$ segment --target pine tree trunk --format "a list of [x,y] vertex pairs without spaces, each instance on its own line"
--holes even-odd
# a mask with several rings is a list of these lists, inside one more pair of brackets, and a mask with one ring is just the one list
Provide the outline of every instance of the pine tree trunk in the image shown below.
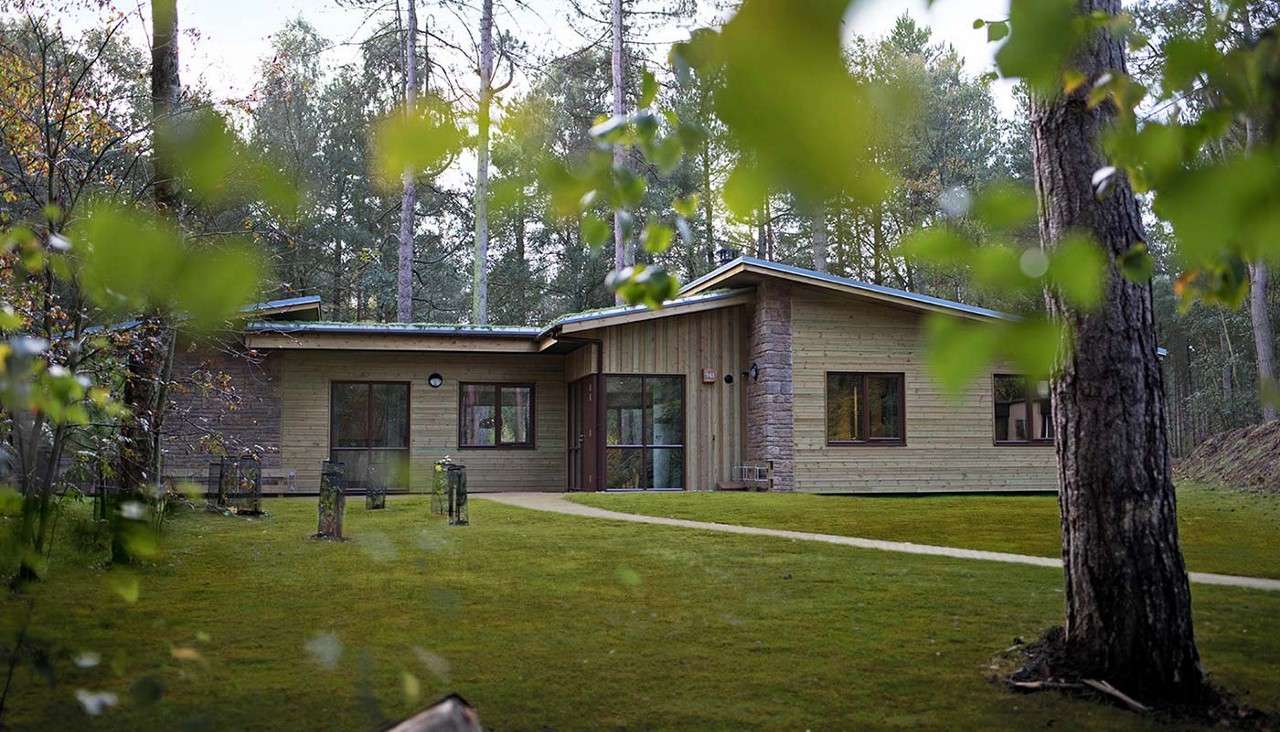
[[[1113,261],[1145,238],[1138,206],[1128,182],[1121,179],[1101,201],[1095,198],[1091,184],[1092,173],[1107,164],[1100,151],[1100,137],[1115,113],[1107,104],[1087,108],[1087,83],[1079,92],[1033,101],[1031,123],[1042,242],[1049,248],[1075,229],[1090,233],[1111,258],[1103,303],[1093,312],[1074,309],[1053,292],[1045,293],[1049,312],[1074,330],[1076,348],[1062,358],[1061,372],[1053,385],[1066,589],[1066,640],[1070,664],[1086,677],[1104,679],[1139,700],[1194,700],[1205,688],[1193,631],[1188,580],[1179,544],[1167,438],[1163,377],[1158,359],[1150,282],[1139,285],[1121,276]],[[1124,47],[1121,41],[1099,31],[1084,44],[1074,63],[1091,80],[1105,73],[1125,71]],[[1078,0],[1081,13],[1120,13],[1120,0]]]
[[[397,292],[397,319],[402,322],[413,321],[412,292],[413,243],[414,219],[417,197],[414,171],[406,169],[402,177],[403,184],[398,245]],[[407,24],[405,36],[405,81],[404,94],[406,114],[414,114],[417,88],[417,64],[416,43],[417,29],[416,0],[407,0]]]
[[[611,74],[613,115],[620,118],[625,112],[623,76],[624,30],[622,0],[611,0],[612,51],[611,56]],[[614,211],[614,271],[619,272],[628,265],[626,244],[620,212]],[[621,166],[625,163],[623,147],[616,144],[613,149],[614,166]],[[614,297],[618,304],[624,302],[619,294]]]
[[1280,419],[1280,407],[1274,402],[1280,392],[1276,381],[1275,358],[1275,343],[1267,300],[1267,292],[1269,284],[1269,274],[1268,265],[1262,260],[1249,265],[1250,283],[1250,312],[1255,345],[1263,421],[1272,421]]
[[826,216],[826,206],[820,202],[814,208],[811,221],[812,229],[812,257],[814,270],[821,272],[827,272],[828,239]]
[[711,184],[711,174],[710,143],[704,139],[700,155],[702,179],[702,186],[701,201],[703,209],[704,225],[704,239],[708,265],[712,267],[716,266],[716,246],[714,236],[714,205]]
[[488,279],[487,266],[489,242],[489,223],[488,218],[490,113],[492,94],[493,59],[492,18],[493,0],[482,0],[482,8],[480,30],[480,90],[478,118],[477,169],[475,193],[475,240],[472,315],[473,322],[479,324],[488,323]]

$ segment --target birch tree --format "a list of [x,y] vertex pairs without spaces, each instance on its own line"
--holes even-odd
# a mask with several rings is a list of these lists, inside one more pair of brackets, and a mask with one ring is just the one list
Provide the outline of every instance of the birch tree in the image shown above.
[[493,28],[493,0],[482,0],[480,28],[479,71],[480,83],[478,115],[477,169],[474,196],[475,226],[475,242],[472,305],[472,322],[479,324],[488,323],[488,274],[489,220],[488,213],[490,146],[490,117],[493,92],[492,85],[494,69]]
[[[397,319],[402,322],[413,321],[413,262],[414,254],[413,239],[415,210],[417,202],[415,171],[410,167],[406,167],[402,176],[402,190],[398,244],[397,291]],[[417,58],[416,49],[417,25],[416,0],[407,0],[405,38],[404,99],[406,116],[415,114],[417,83]]]
[[[612,112],[615,118],[620,118],[625,114],[624,81],[623,67],[624,61],[624,36],[625,30],[623,0],[611,0],[610,9],[612,49],[611,55]],[[615,210],[613,217],[614,257],[614,273],[620,273],[629,264],[627,254],[626,235],[622,210]],[[613,148],[614,166],[619,167],[625,164],[625,151],[621,145],[615,144]],[[616,302],[621,304],[623,300],[621,294],[615,294]]]

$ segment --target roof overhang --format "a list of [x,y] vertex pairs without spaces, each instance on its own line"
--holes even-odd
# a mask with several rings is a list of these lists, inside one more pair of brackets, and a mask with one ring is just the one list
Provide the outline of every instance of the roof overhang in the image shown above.
[[246,324],[245,344],[248,348],[278,350],[372,350],[482,352],[489,353],[536,353],[538,349],[536,328],[457,327],[394,323],[337,323],[264,321]]
[[721,288],[732,287],[738,288],[755,286],[765,279],[784,281],[851,295],[912,309],[942,313],[980,320],[1002,319],[1011,320],[1017,317],[998,311],[890,287],[864,282],[752,257],[740,257],[721,266],[683,286],[681,296],[691,296]]
[[299,321],[319,321],[321,312],[321,297],[316,295],[273,300],[249,305],[243,308],[241,312],[247,317]]
[[660,309],[653,309],[646,306],[632,306],[609,308],[567,316],[558,319],[541,331],[539,335],[544,338],[566,335],[608,327],[700,312],[752,303],[756,297],[752,289],[736,289],[688,296],[666,301]]

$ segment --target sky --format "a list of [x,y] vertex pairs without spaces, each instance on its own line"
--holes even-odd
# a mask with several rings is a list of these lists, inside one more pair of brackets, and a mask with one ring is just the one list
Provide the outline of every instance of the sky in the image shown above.
[[[180,22],[184,29],[196,29],[197,36],[183,36],[182,73],[184,83],[202,81],[218,99],[246,98],[256,82],[259,62],[270,53],[271,35],[292,18],[303,17],[335,45],[324,57],[326,63],[338,64],[355,59],[357,48],[345,42],[358,40],[368,34],[367,12],[332,0],[179,0]],[[972,29],[974,18],[999,19],[1007,16],[1008,0],[937,0],[930,5],[926,0],[856,0],[847,19],[846,33],[873,36],[885,35],[903,11],[933,29],[935,39],[950,42],[963,57],[969,70],[976,75],[991,69],[994,46],[985,41],[985,31]],[[526,0],[520,3],[497,1],[497,27],[511,29],[534,50],[569,50],[584,45],[583,24],[568,22],[569,0]],[[668,24],[650,30],[645,40],[656,48],[686,38],[692,27],[716,20],[715,0],[700,0],[697,20],[684,25]],[[1015,110],[1010,84],[998,82],[994,89],[997,105],[1006,116]],[[136,13],[126,29],[140,46],[146,47],[148,29]],[[431,9],[419,15],[440,12]]]

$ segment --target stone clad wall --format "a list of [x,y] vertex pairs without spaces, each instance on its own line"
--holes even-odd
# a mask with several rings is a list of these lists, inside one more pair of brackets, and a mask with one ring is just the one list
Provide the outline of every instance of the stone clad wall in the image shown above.
[[792,333],[791,290],[787,284],[766,280],[756,288],[756,302],[749,326],[748,371],[753,363],[759,370],[758,380],[746,377],[747,406],[746,451],[748,463],[772,465],[772,490],[787,491],[795,488],[794,393],[792,378]]
[[191,480],[203,485],[207,481],[210,463],[218,460],[223,451],[234,457],[249,452],[261,459],[264,471],[280,469],[281,404],[276,375],[277,360],[266,353],[246,354],[236,345],[180,343],[174,359],[173,383],[168,394],[168,405],[161,442],[163,457],[162,477],[175,480]]

